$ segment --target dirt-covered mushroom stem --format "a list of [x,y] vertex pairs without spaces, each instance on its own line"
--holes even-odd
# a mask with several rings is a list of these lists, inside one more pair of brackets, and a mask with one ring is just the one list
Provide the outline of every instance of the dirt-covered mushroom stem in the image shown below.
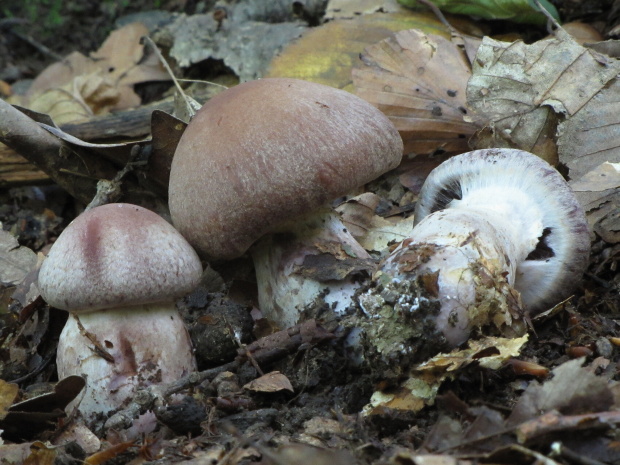
[[175,305],[175,299],[185,294],[198,284],[202,271],[200,260],[186,240],[166,221],[154,213],[139,206],[126,204],[108,204],[87,211],[74,220],[56,240],[40,270],[39,285],[42,296],[50,305],[70,312],[69,318],[61,334],[58,347],[57,364],[60,378],[70,375],[86,376],[86,390],[77,408],[87,421],[119,408],[131,398],[136,389],[153,384],[171,382],[196,369],[190,338]]

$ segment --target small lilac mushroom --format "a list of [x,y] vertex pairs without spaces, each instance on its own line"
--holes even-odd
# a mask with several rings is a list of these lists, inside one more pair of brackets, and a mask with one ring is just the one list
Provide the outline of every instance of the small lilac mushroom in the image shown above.
[[[314,243],[310,229],[316,232],[316,242],[330,241],[332,246],[346,248],[350,237],[331,209],[321,210],[331,201],[395,168],[401,162],[403,147],[400,135],[388,118],[369,103],[350,93],[320,84],[288,78],[272,78],[247,82],[226,90],[207,102],[197,113],[186,129],[175,152],[170,175],[169,204],[174,225],[205,258],[212,260],[227,260],[241,256],[260,238],[268,234],[283,233],[295,236],[306,245]],[[263,312],[283,326],[296,322],[300,307],[313,298],[310,294],[285,287],[274,291],[274,285],[287,279],[280,272],[288,273],[301,286],[306,286],[292,275],[308,253],[287,252],[284,258],[275,241],[272,245],[263,243],[254,255],[258,278],[260,306]],[[319,291],[323,284],[309,286]],[[287,297],[301,296],[293,302]],[[332,232],[321,233],[326,228]]]
[[57,363],[59,379],[71,375],[86,376],[86,390],[77,408],[88,422],[121,407],[130,400],[137,389],[151,385],[172,382],[196,369],[190,337],[175,306],[175,299],[187,293],[198,284],[202,271],[201,263],[196,253],[183,237],[160,216],[139,206],[127,204],[109,204],[84,212],[64,230],[52,247],[40,270],[39,285],[42,296],[51,306],[71,312],[69,318],[61,334],[58,346]]
[[451,158],[432,171],[422,188],[415,212],[415,225],[411,237],[402,242],[383,263],[377,278],[382,286],[382,293],[399,313],[414,313],[424,303],[434,304],[427,318],[432,321],[437,337],[452,348],[467,340],[473,328],[484,325],[509,326],[522,308],[531,314],[550,308],[571,294],[587,266],[590,247],[589,229],[584,212],[567,183],[553,167],[535,155],[515,149],[487,149],[470,152]]

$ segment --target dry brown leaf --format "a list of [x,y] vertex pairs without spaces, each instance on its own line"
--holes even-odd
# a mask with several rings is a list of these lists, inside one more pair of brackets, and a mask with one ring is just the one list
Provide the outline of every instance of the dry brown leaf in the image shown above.
[[555,37],[527,45],[521,42],[509,44],[485,38],[479,49],[468,88],[468,102],[478,115],[488,121],[486,128],[477,135],[475,148],[500,147],[513,147],[533,152],[553,164],[562,163],[568,170],[569,182],[587,213],[592,228],[608,242],[620,242],[620,230],[607,218],[620,208],[620,191],[615,182],[607,180],[595,189],[590,181],[600,175],[598,169],[606,163],[615,164],[620,163],[620,118],[617,111],[617,103],[620,98],[620,83],[617,78],[620,71],[620,61],[579,44],[560,28]]
[[26,442],[18,444],[3,445],[0,449],[0,460],[2,464],[36,465],[53,465],[57,452],[55,448],[50,448],[40,441],[34,442]]
[[469,63],[462,49],[445,38],[413,29],[400,32],[367,48],[361,57],[363,65],[353,69],[352,75],[357,94],[379,108],[389,117],[401,134],[405,145],[405,153],[429,153],[439,151],[459,153],[469,150],[468,139],[478,128],[477,124],[465,119],[470,116],[466,101],[466,88],[471,72]]
[[278,392],[283,390],[287,390],[294,392],[292,385],[286,376],[278,371],[274,371],[266,374],[250,382],[243,386],[246,389],[257,392]]
[[372,193],[365,193],[350,199],[335,209],[341,214],[343,223],[351,233],[366,250],[380,252],[385,250],[391,242],[399,242],[409,237],[413,228],[413,219],[397,217],[387,219],[377,215],[375,211],[380,202],[380,197]]
[[[560,30],[555,38],[539,41],[529,45],[522,42],[504,43],[485,37],[478,50],[473,68],[473,74],[467,89],[468,103],[478,115],[488,121],[486,130],[477,141],[476,148],[499,147],[515,147],[535,153],[554,164],[558,161],[555,137],[558,122],[564,118],[570,118],[587,108],[589,102],[604,88],[613,81],[620,71],[620,64],[611,58],[580,46],[566,33]],[[559,160],[565,164],[569,161],[565,157]]]
[[54,63],[49,66],[40,73],[28,89],[27,96],[33,96],[55,87],[60,87],[71,81],[73,77],[93,72],[95,68],[93,61],[89,58],[78,52],[73,52],[66,56],[62,61]]
[[532,382],[518,401],[506,423],[513,426],[538,417],[542,414],[555,410],[565,415],[573,415],[594,412],[606,411],[614,405],[614,397],[608,380],[604,377],[595,375],[592,369],[582,366],[584,360],[582,358],[569,361],[552,370],[554,377],[543,384]]
[[376,391],[372,396],[369,404],[364,407],[363,414],[368,415],[382,413],[385,408],[396,410],[404,410],[416,412],[429,405],[433,405],[439,389],[444,381],[453,377],[458,370],[473,363],[477,363],[486,368],[495,370],[501,368],[508,359],[518,356],[529,336],[525,336],[518,338],[506,338],[486,337],[479,340],[469,340],[467,349],[455,350],[447,354],[439,354],[413,368],[408,379],[401,383],[399,387],[387,393]]
[[604,162],[583,175],[581,178],[574,180],[571,184],[572,189],[575,191],[593,191],[597,192],[612,189],[616,189],[620,187],[620,163],[616,163]]
[[84,464],[89,465],[99,465],[104,463],[109,460],[116,458],[120,454],[121,454],[130,448],[136,445],[134,441],[127,441],[111,446],[106,449],[88,456],[84,461]]
[[60,62],[50,65],[36,78],[25,97],[17,98],[11,101],[40,112],[48,114],[59,124],[78,121],[113,110],[121,110],[139,105],[141,101],[133,89],[134,84],[149,81],[169,80],[169,77],[154,54],[147,53],[139,38],[148,34],[148,29],[142,23],[131,23],[111,33],[100,49],[92,53],[90,58],[75,51]]

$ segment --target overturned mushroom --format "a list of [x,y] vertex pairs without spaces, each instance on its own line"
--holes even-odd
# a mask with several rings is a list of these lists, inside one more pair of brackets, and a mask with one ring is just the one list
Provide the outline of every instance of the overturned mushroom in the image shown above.
[[174,299],[190,291],[198,283],[202,270],[200,260],[192,248],[174,228],[158,215],[139,206],[126,204],[108,204],[85,212],[73,221],[58,238],[41,268],[39,276],[41,295],[50,305],[71,312],[69,319],[60,336],[57,359],[59,379],[71,375],[84,375],[87,380],[85,393],[78,408],[87,421],[118,408],[128,401],[139,387],[173,381],[195,369],[195,363],[190,340],[183,322],[175,307]]
[[473,328],[486,325],[508,328],[519,317],[520,309],[535,312],[548,308],[571,294],[586,268],[590,244],[588,226],[582,209],[562,176],[543,160],[527,152],[510,149],[488,149],[470,152],[449,159],[432,172],[423,186],[416,209],[415,225],[411,237],[403,242],[384,262],[377,277],[378,291],[361,299],[362,307],[377,309],[388,303],[396,313],[408,315],[422,327],[421,321],[433,330],[423,337],[428,342],[438,342],[453,347],[465,341]]
[[[229,89],[207,102],[190,123],[180,141],[172,163],[169,195],[170,209],[174,224],[193,246],[208,259],[221,260],[241,256],[260,236],[276,232],[292,234],[309,245],[308,229],[321,230],[320,222],[335,233],[344,226],[332,227],[339,220],[330,212],[320,218],[304,216],[397,166],[402,156],[402,140],[389,119],[367,102],[347,92],[319,84],[292,79],[275,78],[248,82]],[[260,277],[289,265],[279,262],[282,254],[264,247],[255,256]],[[288,292],[265,295],[271,285],[259,283],[262,310],[271,316],[280,311],[279,296]],[[345,234],[332,234],[330,240],[342,246],[348,240]],[[295,320],[285,316],[276,318],[285,326]],[[291,305],[297,307],[305,305],[303,300]]]

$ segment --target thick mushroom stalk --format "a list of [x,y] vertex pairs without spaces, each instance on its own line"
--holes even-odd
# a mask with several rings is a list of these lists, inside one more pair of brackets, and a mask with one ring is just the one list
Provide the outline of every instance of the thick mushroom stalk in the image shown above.
[[298,221],[296,225],[286,225],[284,234],[270,234],[261,239],[251,250],[257,277],[259,304],[262,312],[284,329],[299,323],[304,312],[317,312],[328,308],[341,316],[349,308],[354,306],[353,296],[361,284],[360,275],[373,269],[374,263],[368,253],[347,230],[337,213],[326,208],[321,214],[316,213],[303,220]]
[[[585,269],[589,254],[589,233],[584,213],[566,182],[556,170],[538,157],[523,151],[507,149],[490,149],[471,152],[451,158],[433,171],[423,186],[416,209],[416,225],[410,238],[406,240],[386,259],[377,277],[379,285],[373,299],[361,298],[362,308],[381,309],[387,302],[397,313],[410,312],[414,321],[424,322],[434,329],[426,337],[447,347],[453,347],[465,341],[474,327],[494,325],[501,329],[510,328],[519,317],[521,305],[525,311],[534,312],[550,307],[571,293]],[[419,311],[421,303],[431,304],[426,311]]]
[[138,388],[172,382],[196,369],[191,342],[184,323],[177,311],[174,301],[158,303],[113,308],[82,314],[76,312],[71,314],[61,334],[58,345],[57,364],[59,379],[72,375],[85,376],[87,382],[84,396],[77,399],[78,409],[87,420],[92,420],[99,414],[105,414],[118,409],[131,399]]
[[50,305],[71,313],[59,341],[57,359],[59,376],[81,375],[86,377],[86,390],[77,408],[88,422],[121,407],[130,400],[137,389],[148,385],[171,382],[196,369],[189,335],[175,307],[175,299],[185,294],[198,284],[202,270],[200,260],[192,248],[176,230],[158,215],[139,206],[126,204],[109,204],[89,210],[74,220],[57,239],[40,270],[39,285],[42,296]]

